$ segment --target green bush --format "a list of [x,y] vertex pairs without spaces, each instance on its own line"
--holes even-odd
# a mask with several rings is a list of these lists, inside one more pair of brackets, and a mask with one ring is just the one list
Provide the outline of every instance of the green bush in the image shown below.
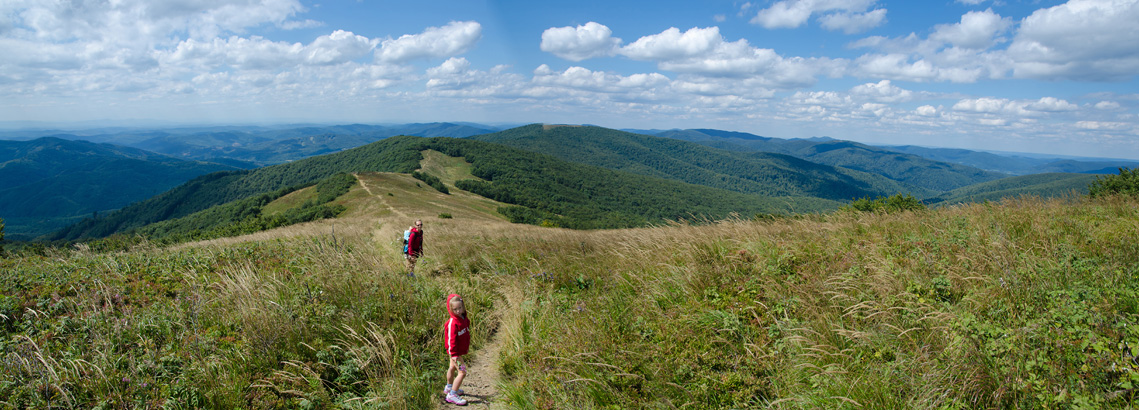
[[1125,168],[1119,168],[1119,175],[1109,175],[1100,179],[1099,177],[1089,185],[1089,196],[1094,198],[1108,196],[1118,194],[1132,196],[1139,196],[1139,169],[1129,169]]
[[888,198],[882,197],[872,200],[868,198],[864,198],[852,201],[850,205],[840,208],[849,211],[872,212],[892,213],[903,211],[915,211],[928,209],[923,202],[908,194],[898,194]]
[[420,180],[426,183],[438,191],[445,194],[449,194],[448,188],[436,177],[429,174],[423,173],[417,171],[410,174],[415,178]]

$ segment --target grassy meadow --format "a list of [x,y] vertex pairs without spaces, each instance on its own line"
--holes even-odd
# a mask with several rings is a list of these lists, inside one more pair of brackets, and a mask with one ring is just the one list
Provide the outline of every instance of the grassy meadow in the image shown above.
[[[348,208],[340,217],[238,237],[164,247],[143,243],[127,251],[98,253],[84,247],[0,258],[0,408],[188,408],[421,409],[437,407],[446,364],[440,332],[447,293],[464,294],[473,321],[473,356],[499,367],[498,407],[517,409],[720,409],[725,408],[852,409],[1129,408],[1139,385],[1139,205],[1124,198],[1020,199],[893,214],[848,212],[753,221],[742,219],[635,229],[580,231],[510,224],[494,213],[496,203],[455,189],[446,196],[404,174],[361,174],[360,185],[336,201]],[[397,239],[416,217],[425,221],[425,255],[414,277],[406,274]],[[502,347],[496,357],[478,356],[492,342]]]

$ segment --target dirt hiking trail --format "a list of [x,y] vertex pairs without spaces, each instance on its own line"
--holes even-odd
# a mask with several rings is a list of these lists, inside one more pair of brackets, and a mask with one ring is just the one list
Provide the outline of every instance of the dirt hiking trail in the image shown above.
[[500,299],[500,308],[486,315],[484,319],[489,326],[481,326],[478,330],[490,332],[488,342],[478,348],[467,363],[468,369],[467,375],[460,387],[465,393],[463,397],[468,403],[465,407],[447,403],[443,398],[441,385],[437,394],[438,400],[437,409],[457,409],[461,408],[478,409],[503,410],[507,408],[503,396],[499,394],[498,387],[501,380],[498,361],[505,342],[508,338],[504,333],[507,327],[504,322],[517,316],[522,292],[518,289],[510,285],[500,289],[504,297]]

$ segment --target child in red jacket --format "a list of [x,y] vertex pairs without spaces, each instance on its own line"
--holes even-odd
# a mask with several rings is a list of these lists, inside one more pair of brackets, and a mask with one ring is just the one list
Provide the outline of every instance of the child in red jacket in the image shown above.
[[461,396],[464,392],[459,388],[466,374],[466,367],[462,356],[468,353],[470,338],[469,326],[470,322],[467,316],[463,300],[458,294],[450,294],[447,299],[447,306],[450,316],[444,327],[444,340],[446,349],[450,359],[450,366],[446,374],[447,383],[444,390],[446,401],[460,406],[468,404]]

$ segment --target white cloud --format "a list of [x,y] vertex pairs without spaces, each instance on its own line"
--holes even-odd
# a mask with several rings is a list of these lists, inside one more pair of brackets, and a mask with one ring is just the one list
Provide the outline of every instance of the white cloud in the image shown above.
[[981,98],[960,100],[953,106],[953,110],[961,112],[996,114],[1005,114],[1017,116],[1039,116],[1043,114],[1066,112],[1078,110],[1078,106],[1065,100],[1052,97],[1044,97],[1037,100],[1012,100],[1000,98],[983,97]]
[[856,33],[878,26],[885,21],[886,9],[868,10],[875,4],[877,0],[783,0],[777,2],[770,7],[759,11],[751,20],[751,24],[757,24],[769,29],[786,28],[796,28],[806,23],[813,14],[822,14],[820,21],[824,28],[830,30],[842,30],[847,33]]
[[938,79],[938,70],[928,61],[923,59],[911,62],[908,55],[898,54],[875,55],[869,54],[858,58],[855,63],[854,73],[861,76],[877,78],[885,78],[908,81],[930,81]]
[[917,107],[914,111],[916,114],[925,117],[935,117],[939,115],[938,112],[939,112],[938,108],[934,107],[930,105],[922,105],[924,106]]
[[1009,55],[1015,60],[1015,72],[1016,77],[1051,79],[1066,78],[1095,81],[1113,81],[1133,78],[1139,71],[1139,30],[1139,0],[1072,0],[1064,4],[1036,11],[1022,21],[1018,32],[1008,50]]
[[621,43],[621,39],[612,37],[612,32],[607,26],[594,22],[589,22],[584,25],[572,27],[549,28],[542,33],[541,50],[571,61],[581,61],[589,58],[602,57],[613,55],[617,46]]
[[1006,77],[1012,66],[1012,61],[1003,51],[990,49],[1003,41],[1000,36],[1012,25],[1011,21],[987,10],[983,12],[971,12],[962,16],[960,23],[936,26],[933,33],[925,40],[915,34],[894,38],[875,36],[862,39],[848,44],[852,48],[868,48],[880,50],[880,53],[866,54],[857,59],[850,73],[856,76],[911,81],[942,81],[969,83],[988,78],[994,79]]
[[1078,109],[1078,106],[1065,100],[1059,99],[1052,97],[1043,97],[1037,101],[1026,104],[1025,108],[1032,111],[1049,112],[1055,112],[1074,111]]
[[894,103],[911,101],[916,97],[912,91],[903,89],[894,85],[888,80],[882,80],[877,83],[868,83],[856,86],[851,89],[851,94],[869,99],[869,100],[882,103]]
[[8,5],[19,17],[25,27],[38,38],[51,41],[113,41],[122,44],[153,44],[168,41],[173,34],[185,33],[196,39],[212,38],[224,33],[239,33],[246,29],[268,23],[283,25],[294,15],[305,10],[298,0],[240,0],[224,2],[202,0],[174,1],[125,0],[107,2],[84,2],[40,0],[24,0]]
[[671,28],[659,34],[646,36],[618,50],[619,54],[638,60],[656,61],[662,70],[706,76],[751,78],[759,81],[757,85],[773,88],[795,88],[815,84],[817,75],[834,75],[843,70],[844,61],[821,58],[784,58],[773,50],[753,47],[744,39],[729,43],[721,36],[718,27],[693,28],[681,33],[677,28]]
[[[681,34],[678,28],[672,27],[659,34],[642,37],[633,43],[621,48],[620,53],[628,57],[639,60],[655,60],[672,61],[706,57],[719,49],[732,48],[733,46],[725,43],[717,27],[705,28],[692,28]],[[735,44],[735,49],[746,48],[747,44],[745,40],[741,40]]]
[[445,58],[461,54],[471,49],[481,37],[482,27],[478,22],[472,21],[452,22],[442,27],[429,27],[423,33],[411,35],[404,35],[396,39],[389,39],[382,41],[381,48],[376,51],[376,59],[380,61],[400,63],[416,59],[433,58]]
[[1002,17],[989,9],[981,12],[976,11],[970,12],[962,16],[959,23],[948,25],[940,25],[935,27],[935,32],[928,37],[935,42],[952,44],[954,46],[969,49],[986,49],[994,45],[997,41],[997,37],[1013,25],[1011,19]]
[[1116,110],[1120,108],[1120,104],[1116,102],[1112,101],[1101,101],[1095,104],[1095,108],[1102,110]]
[[1111,130],[1115,131],[1126,130],[1132,128],[1132,124],[1120,122],[1090,121],[1079,121],[1075,124],[1078,128],[1090,130]]
[[538,85],[586,91],[609,93],[630,92],[641,92],[648,89],[657,88],[667,88],[671,82],[668,78],[658,73],[636,74],[626,76],[590,70],[582,67],[570,67],[561,72],[554,71],[548,65],[542,65],[534,71],[533,83]]
[[835,31],[840,30],[847,34],[853,34],[863,32],[883,24],[885,20],[887,9],[876,9],[871,11],[862,13],[855,13],[843,12],[826,15],[819,18],[819,22],[824,29]]
[[173,65],[191,63],[208,69],[226,66],[242,69],[259,70],[284,70],[303,65],[324,65],[339,64],[355,60],[368,55],[378,45],[378,40],[371,39],[338,29],[329,35],[319,37],[307,46],[297,43],[273,42],[257,36],[246,38],[233,36],[226,40],[216,39],[210,42],[199,42],[192,39],[180,43],[169,55],[169,63]]

